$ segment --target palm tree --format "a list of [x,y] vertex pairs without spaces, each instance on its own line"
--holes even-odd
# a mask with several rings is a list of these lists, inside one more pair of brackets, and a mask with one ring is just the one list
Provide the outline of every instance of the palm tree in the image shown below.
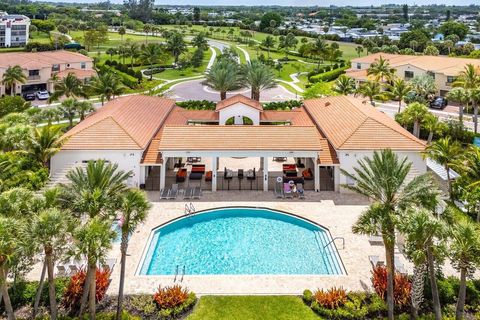
[[357,88],[356,92],[364,97],[368,97],[371,104],[374,105],[373,100],[380,94],[381,90],[380,84],[376,81],[367,81],[363,83]]
[[50,318],[54,320],[57,318],[57,307],[55,287],[54,269],[55,259],[58,259],[66,249],[66,244],[68,239],[71,226],[69,216],[66,212],[56,209],[48,209],[41,212],[34,217],[31,227],[31,238],[32,242],[40,246],[45,256],[45,262],[47,269],[49,289],[50,313]]
[[357,234],[376,235],[380,234],[384,242],[387,267],[387,302],[389,319],[394,319],[394,303],[393,298],[394,278],[394,259],[395,233],[401,214],[407,210],[417,206],[433,209],[436,203],[437,193],[434,180],[430,174],[424,174],[416,177],[408,183],[407,178],[413,164],[408,162],[406,157],[401,160],[391,149],[385,149],[380,152],[375,150],[372,158],[366,157],[358,162],[359,167],[355,167],[351,173],[341,169],[342,174],[354,181],[353,185],[349,184],[344,187],[369,198],[373,202],[370,206],[358,219],[352,228],[353,232]]
[[449,100],[454,101],[459,103],[459,121],[463,123],[464,105],[464,104],[468,104],[469,98],[468,94],[466,90],[462,88],[455,88],[448,92],[447,97]]
[[204,51],[208,49],[208,42],[207,40],[204,32],[199,32],[192,40],[192,42],[193,46],[199,49]]
[[376,81],[380,81],[382,82],[386,80],[389,81],[391,80],[395,72],[395,69],[391,67],[391,66],[388,60],[383,58],[384,57],[380,56],[379,59],[375,60],[370,66],[367,71],[367,75],[372,75]]
[[72,98],[69,98],[65,100],[60,104],[59,109],[65,116],[68,119],[69,123],[69,129],[73,127],[73,121],[76,115],[76,99]]
[[[399,230],[406,236],[405,252],[409,258],[415,265],[415,270],[421,269],[426,263],[428,266],[428,270],[435,316],[436,320],[442,320],[440,300],[436,278],[435,256],[438,256],[438,252],[443,250],[443,241],[446,235],[446,226],[442,221],[433,217],[431,213],[424,209],[420,210],[413,210],[407,214],[405,218],[401,219],[399,226]],[[418,314],[419,305],[421,301],[416,301],[414,310],[415,318]],[[416,291],[423,293],[423,274],[419,274],[422,286]]]
[[408,122],[413,123],[413,134],[418,138],[420,137],[420,133],[421,125],[425,120],[428,115],[431,114],[427,106],[418,102],[414,102],[407,106],[407,107],[403,112]]
[[251,62],[250,62],[243,66],[242,75],[243,82],[251,87],[251,98],[255,100],[260,101],[260,92],[263,90],[273,88],[276,86],[275,75],[271,68],[264,64],[256,60]]
[[437,86],[435,80],[431,75],[427,74],[423,74],[421,75],[415,76],[410,82],[413,88],[413,91],[424,100],[427,99],[437,91]]
[[[454,87],[460,87],[466,90],[468,94],[469,98],[474,110],[474,118],[473,116],[474,124],[474,132],[477,133],[478,121],[478,102],[480,99],[480,93],[478,93],[480,84],[480,68],[472,64],[467,64],[462,72],[458,76],[453,84]],[[471,92],[475,90],[477,92]]]
[[2,77],[2,84],[4,84],[6,88],[10,89],[12,97],[16,94],[16,83],[22,83],[22,84],[26,83],[27,78],[24,73],[22,69],[19,65],[14,65],[16,66],[11,66],[6,69]]
[[33,134],[30,141],[30,152],[45,168],[49,168],[49,162],[52,156],[58,152],[65,141],[62,137],[61,127],[43,126],[42,127],[33,129]]
[[333,86],[333,91],[342,95],[348,95],[354,92],[355,90],[355,81],[351,78],[344,74],[343,74],[338,77]]
[[175,32],[171,34],[167,40],[166,49],[171,52],[174,57],[174,64],[176,65],[178,64],[178,60],[180,55],[187,50],[187,47],[182,35],[176,32]]
[[442,127],[442,123],[438,118],[438,117],[431,113],[429,113],[424,119],[423,124],[424,128],[429,131],[427,142],[429,145],[432,141],[435,133],[439,131]]
[[118,32],[121,37],[121,41],[123,42],[123,38],[126,33],[126,31],[125,27],[122,26],[118,28]]
[[148,33],[152,30],[152,26],[149,24],[145,24],[143,28],[143,32],[145,33],[145,44],[148,44]]
[[48,108],[43,108],[40,113],[40,115],[41,119],[46,120],[49,127],[52,125],[53,121],[55,121],[59,122],[63,115],[59,108],[54,107],[50,107]]
[[[96,217],[91,219],[74,231],[73,235],[75,246],[75,252],[74,257],[78,259],[87,258],[87,274],[83,294],[88,296],[88,306],[90,317],[90,319],[95,319],[96,301],[96,276],[97,264],[103,264],[106,256],[112,246],[112,242],[116,235],[111,226],[111,221],[106,221],[100,217]],[[83,315],[83,311],[81,308],[80,313],[80,319]]]
[[139,56],[141,51],[140,50],[139,46],[135,43],[133,43],[126,47],[126,54],[130,57],[131,61],[131,68],[133,68],[134,67],[135,59]]
[[162,47],[157,44],[149,44],[145,46],[144,46],[141,52],[140,53],[140,59],[144,65],[145,64],[146,64],[150,66],[149,68],[150,72],[150,80],[154,79],[153,78],[153,65],[159,63],[160,59],[162,58],[163,52]]
[[295,48],[298,42],[298,41],[293,33],[288,33],[285,37],[281,37],[279,43],[279,47],[283,49],[285,53],[285,58],[288,59],[288,55],[290,48]]
[[412,91],[412,86],[406,81],[400,78],[397,78],[393,80],[393,81],[388,87],[388,93],[389,97],[398,100],[399,103],[398,112],[401,112],[401,109],[402,103],[407,95]]
[[[118,169],[118,165],[105,162],[104,160],[98,160],[96,161],[89,161],[86,168],[76,168],[66,174],[71,184],[63,186],[64,191],[62,195],[61,201],[77,215],[86,215],[90,221],[99,217],[105,220],[113,216],[120,203],[122,193],[127,189],[126,182],[130,174]],[[86,306],[91,277],[90,273],[92,269],[87,269],[87,281],[85,282],[83,294],[81,301],[80,314],[83,314]],[[95,265],[94,261],[88,261],[88,265]],[[96,256],[91,258],[96,260]]]
[[428,157],[442,165],[446,171],[447,179],[448,192],[451,199],[453,200],[452,186],[451,181],[450,171],[451,165],[455,163],[461,157],[462,153],[462,148],[459,142],[452,140],[450,136],[446,136],[445,138],[442,138],[434,142],[428,146],[425,151],[425,156]]
[[25,227],[21,221],[21,220],[11,217],[0,216],[0,292],[3,298],[4,305],[7,315],[7,320],[15,320],[14,312],[8,290],[7,276],[12,263],[17,257],[21,249],[24,238],[22,235]]
[[357,52],[357,54],[359,58],[362,53],[363,53],[364,49],[362,46],[358,46],[355,48],[356,54]]
[[110,60],[113,60],[113,55],[117,54],[117,50],[114,48],[108,48],[105,52],[105,53],[110,55]]
[[267,53],[269,59],[270,57],[270,49],[274,47],[276,42],[274,38],[272,36],[268,35],[262,42],[261,45],[266,48],[267,48]]
[[75,98],[83,97],[84,98],[88,98],[88,95],[86,91],[82,81],[76,77],[74,73],[70,72],[67,76],[60,81],[55,83],[54,87],[55,91],[50,97],[48,101],[51,102],[58,100],[60,97],[64,96],[68,98],[70,97]]
[[456,309],[456,319],[458,320],[463,319],[466,294],[466,277],[475,271],[476,267],[480,266],[480,231],[475,223],[464,220],[459,220],[453,227],[451,231],[451,238],[452,240],[449,249],[452,264],[460,273],[460,283]]
[[320,36],[315,39],[315,40],[313,44],[313,52],[318,58],[317,65],[317,69],[321,68],[320,67],[320,63],[323,62],[324,58],[328,51],[328,45]]
[[121,243],[120,247],[121,255],[121,261],[120,280],[118,298],[116,319],[121,320],[123,299],[123,294],[125,275],[127,253],[129,237],[134,232],[138,225],[145,221],[150,205],[144,192],[136,189],[129,189],[122,198],[120,210],[121,214],[120,222],[121,232]]
[[235,89],[239,87],[240,83],[240,79],[238,69],[238,65],[232,61],[228,59],[221,59],[213,64],[211,68],[206,72],[206,83],[215,90],[220,91],[220,96],[221,100],[225,100],[227,91]]
[[76,110],[79,116],[81,122],[82,121],[84,120],[86,115],[91,112],[95,110],[91,102],[87,101],[77,101],[76,104]]
[[106,72],[100,74],[92,79],[89,84],[89,88],[93,94],[100,95],[102,105],[104,104],[104,100],[110,101],[113,98],[123,93],[125,87],[121,82],[118,76],[112,72]]

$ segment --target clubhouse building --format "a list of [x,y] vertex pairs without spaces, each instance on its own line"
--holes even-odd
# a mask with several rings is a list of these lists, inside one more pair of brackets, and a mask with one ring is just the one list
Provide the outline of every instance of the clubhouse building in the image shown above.
[[174,100],[151,96],[133,95],[118,98],[109,102],[65,134],[66,141],[61,150],[51,160],[52,179],[60,180],[72,168],[83,165],[90,160],[104,159],[118,165],[120,169],[131,172],[128,184],[150,190],[161,190],[173,186],[183,188],[195,186],[205,190],[273,190],[276,184],[288,181],[302,184],[306,190],[343,192],[341,185],[354,183],[341,174],[341,169],[352,172],[359,159],[372,155],[374,151],[389,148],[412,163],[411,178],[426,171],[426,164],[422,157],[425,146],[424,142],[416,138],[393,120],[364,101],[350,96],[340,96],[306,100],[301,107],[288,111],[264,110],[260,103],[241,95],[236,95],[217,103],[215,110],[187,110],[176,105]]

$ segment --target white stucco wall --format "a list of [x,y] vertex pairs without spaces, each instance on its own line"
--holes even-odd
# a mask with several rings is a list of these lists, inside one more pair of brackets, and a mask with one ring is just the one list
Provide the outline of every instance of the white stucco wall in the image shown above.
[[76,163],[80,163],[84,161],[102,159],[118,164],[118,169],[126,171],[131,171],[132,175],[127,183],[131,186],[138,187],[141,182],[140,165],[142,150],[62,150],[52,157],[51,162],[51,174],[53,175]]
[[224,125],[229,118],[235,117],[235,124],[243,124],[243,117],[247,117],[251,119],[254,125],[259,125],[260,119],[260,112],[259,110],[246,105],[241,103],[237,103],[222,109],[219,112],[219,124]]
[[[373,157],[373,151],[345,150],[337,150],[337,154],[339,159],[341,169],[345,170],[350,173],[354,173],[353,167],[358,167],[358,161],[366,157]],[[410,173],[411,177],[425,173],[427,170],[426,164],[420,152],[397,151],[396,153],[399,157],[399,159],[408,158],[408,161],[412,163],[412,167]],[[347,180],[346,175],[340,174],[340,185],[347,184]],[[343,188],[340,188],[340,192],[350,192]]]

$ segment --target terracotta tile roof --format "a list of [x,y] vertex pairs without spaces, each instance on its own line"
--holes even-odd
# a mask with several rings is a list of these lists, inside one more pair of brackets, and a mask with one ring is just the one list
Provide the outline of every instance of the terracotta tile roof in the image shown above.
[[123,149],[127,150],[136,149],[145,149],[159,129],[169,113],[175,106],[175,101],[163,98],[137,95],[133,95],[115,99],[109,102],[103,107],[99,109],[65,134],[68,139],[62,148],[66,150],[91,149],[101,149],[105,150],[112,149]]
[[237,103],[242,103],[249,106],[259,110],[263,112],[263,108],[260,102],[257,101],[240,94],[236,94],[236,95],[230,97],[224,100],[218,102],[216,106],[216,111],[218,111],[222,109]]
[[381,56],[385,59],[389,60],[390,65],[395,68],[400,66],[409,64],[426,71],[430,71],[451,76],[456,76],[462,71],[467,64],[473,64],[480,68],[480,60],[474,59],[452,57],[440,56],[427,56],[423,55],[419,56],[403,55],[379,53],[368,55],[368,56],[357,58],[351,60],[352,64],[357,63],[372,63]]
[[320,151],[322,146],[318,132],[313,126],[308,127],[290,126],[216,126],[166,126],[163,130],[159,147],[160,151],[173,150],[180,150],[184,151],[193,150],[267,150]]
[[352,78],[359,80],[368,80],[369,78],[367,74],[367,69],[349,69],[347,70],[346,71],[346,75]]
[[324,133],[319,132],[321,144],[322,144],[322,150],[319,154],[318,160],[318,164],[322,165],[326,165],[339,164],[339,160],[335,149],[328,140],[323,134]]
[[91,78],[97,74],[95,70],[74,69],[73,69],[66,69],[57,73],[58,78],[61,79],[62,79],[68,76],[68,74],[72,73],[79,79]]
[[35,52],[18,52],[0,53],[0,68],[8,68],[9,66],[20,65],[22,68],[27,69],[50,67],[54,64],[84,62],[93,61],[93,59],[79,53],[62,50],[57,51]]
[[314,126],[314,124],[308,115],[303,107],[290,111],[286,111],[264,110],[260,115],[260,121],[267,122],[284,121],[288,121],[294,126]]
[[323,133],[336,150],[342,149],[347,150],[375,150],[389,148],[395,150],[405,150],[420,151],[425,149],[425,143],[415,137],[399,125],[397,122],[368,104],[364,104],[361,100],[348,96],[337,96],[308,100],[304,101],[305,108],[316,124],[318,129]]

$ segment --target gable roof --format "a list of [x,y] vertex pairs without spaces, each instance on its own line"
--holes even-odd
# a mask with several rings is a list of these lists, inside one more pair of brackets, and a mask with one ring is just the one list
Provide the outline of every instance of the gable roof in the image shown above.
[[169,113],[175,106],[174,100],[138,95],[132,95],[119,98],[111,101],[90,115],[83,121],[66,133],[64,137],[69,138],[62,148],[63,150],[76,149],[92,150],[99,149],[128,150],[145,149],[164,121]]
[[402,127],[393,119],[368,104],[364,104],[362,100],[347,96],[337,96],[303,101],[305,108],[319,129],[325,136],[336,150],[376,150],[389,148],[393,150],[399,150],[420,151],[425,149],[425,143],[415,137]]
[[444,74],[450,76],[456,76],[462,71],[467,64],[473,64],[480,68],[480,61],[477,59],[459,58],[455,57],[437,56],[427,56],[423,55],[417,56],[392,54],[380,53],[376,53],[363,57],[356,58],[351,60],[352,63],[366,63],[370,64],[381,57],[389,61],[390,64],[393,68],[405,65],[411,65],[426,71],[430,71]]
[[225,108],[233,105],[237,103],[241,103],[261,111],[263,111],[263,108],[260,102],[257,101],[240,94],[236,94],[236,95],[230,97],[226,99],[219,101],[216,105],[216,110],[214,111],[218,111]]

